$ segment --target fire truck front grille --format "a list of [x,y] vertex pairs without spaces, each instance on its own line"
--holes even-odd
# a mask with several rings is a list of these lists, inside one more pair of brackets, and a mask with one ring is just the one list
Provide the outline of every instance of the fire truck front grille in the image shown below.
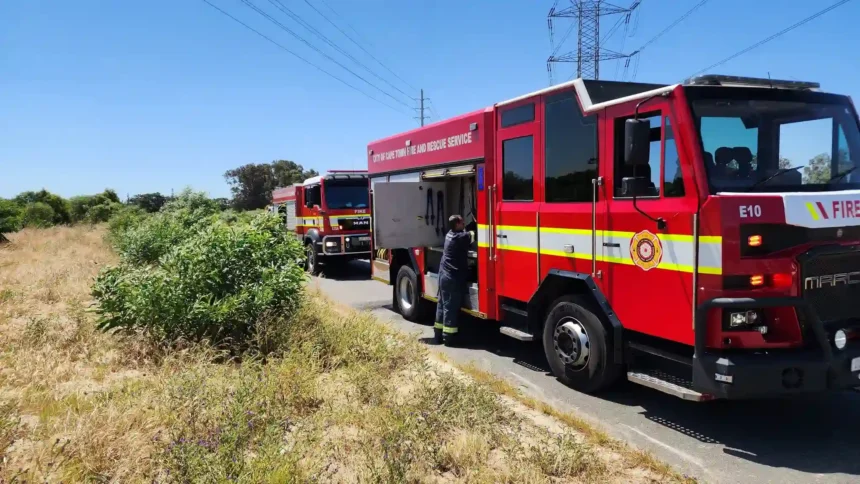
[[340,220],[339,224],[343,230],[370,230],[370,217],[361,217],[359,218],[349,218]]
[[801,256],[802,293],[824,324],[840,321],[846,321],[860,318],[860,258],[860,247],[838,247],[811,251]]

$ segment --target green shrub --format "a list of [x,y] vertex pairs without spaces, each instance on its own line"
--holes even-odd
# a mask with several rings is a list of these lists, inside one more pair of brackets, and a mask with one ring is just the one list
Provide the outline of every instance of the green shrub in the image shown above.
[[14,232],[20,230],[22,227],[22,210],[20,206],[12,200],[0,199],[0,234]]
[[185,190],[177,197],[164,205],[160,212],[148,217],[139,217],[125,213],[123,223],[114,223],[111,228],[111,238],[123,261],[132,264],[155,264],[173,247],[184,241],[214,221],[218,212],[217,205],[203,193]]
[[123,206],[114,213],[108,222],[108,229],[109,239],[115,243],[120,236],[129,230],[140,225],[148,215],[143,208],[133,205]]
[[26,205],[23,210],[21,218],[22,225],[26,227],[41,228],[49,227],[54,225],[55,213],[51,206],[42,202],[34,202]]
[[159,192],[140,194],[134,196],[129,200],[129,204],[137,206],[149,213],[154,213],[159,211],[167,201],[168,199]]
[[[22,206],[28,206],[32,204],[39,203],[48,205],[52,212],[51,223],[46,226],[52,225],[67,224],[72,223],[71,214],[71,207],[69,201],[55,194],[49,192],[43,189],[37,192],[29,191],[21,193],[15,197],[15,202]],[[38,210],[42,211],[41,206]]]
[[210,199],[205,192],[196,192],[187,187],[177,196],[163,205],[161,211],[171,213],[182,213],[180,212],[193,213],[199,217],[217,214],[220,210],[219,204],[216,200]]
[[[97,279],[92,292],[99,305],[100,329],[141,330],[160,341],[174,342],[181,339],[206,340],[218,343],[229,341],[242,347],[255,333],[255,325],[264,315],[276,313],[289,317],[299,305],[304,286],[304,273],[298,262],[302,253],[301,245],[289,235],[276,217],[264,215],[254,218],[251,223],[232,226],[212,218],[174,245],[168,244],[157,265],[141,265],[126,256],[120,265],[103,271]],[[164,239],[171,238],[174,219],[163,214],[149,219],[129,232],[142,236],[142,229],[161,231],[158,236]]]
[[71,222],[76,223],[84,222],[93,223],[97,223],[106,222],[121,204],[117,194],[112,189],[107,189],[100,194],[92,195],[77,196],[69,199],[70,214]]
[[114,215],[122,210],[123,206],[121,203],[113,202],[108,202],[91,206],[87,211],[84,220],[92,224],[108,222]]

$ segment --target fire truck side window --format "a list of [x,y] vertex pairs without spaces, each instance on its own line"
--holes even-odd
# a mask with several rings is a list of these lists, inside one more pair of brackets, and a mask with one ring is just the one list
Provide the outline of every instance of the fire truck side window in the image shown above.
[[546,178],[545,183],[545,201],[550,202],[590,202],[592,198],[592,180],[597,174],[597,128],[595,116],[584,117],[572,91],[547,97],[544,113],[545,137],[544,141],[545,149],[544,157]]
[[649,191],[644,197],[659,197],[662,179],[660,167],[661,161],[662,117],[658,112],[639,116],[650,123],[650,144],[648,165],[638,166],[625,165],[623,158],[624,146],[624,124],[627,118],[620,118],[615,120],[615,155],[614,178],[614,196],[618,198],[625,197],[622,192],[622,179],[626,177],[641,177],[649,180]]
[[501,112],[501,127],[505,128],[525,123],[534,121],[534,102],[516,107]]
[[669,117],[667,115],[664,119],[664,197],[683,197],[685,193],[680,162]]
[[315,205],[320,206],[321,204],[321,191],[319,185],[315,185],[306,189],[305,190],[305,200],[307,208],[313,208]]
[[503,170],[502,199],[508,201],[533,201],[533,137],[530,135],[522,137],[510,139],[503,141]]

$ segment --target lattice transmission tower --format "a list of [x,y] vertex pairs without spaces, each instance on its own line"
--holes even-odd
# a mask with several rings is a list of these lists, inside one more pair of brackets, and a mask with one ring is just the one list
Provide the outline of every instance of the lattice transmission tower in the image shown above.
[[[628,7],[621,7],[602,0],[570,0],[570,6],[558,9],[559,0],[555,0],[554,4],[550,10],[547,18],[552,52],[547,61],[547,68],[550,84],[554,84],[553,75],[553,63],[576,63],[576,77],[588,79],[599,79],[601,61],[619,59],[629,57],[625,54],[608,50],[601,47],[602,42],[608,39],[622,23],[629,23],[631,15],[642,1],[636,0]],[[553,19],[569,18],[574,20],[556,47],[554,40]],[[609,31],[606,35],[601,39],[600,19],[612,15],[624,15]],[[577,47],[576,51],[558,55],[558,51],[575,28],[577,32]]]

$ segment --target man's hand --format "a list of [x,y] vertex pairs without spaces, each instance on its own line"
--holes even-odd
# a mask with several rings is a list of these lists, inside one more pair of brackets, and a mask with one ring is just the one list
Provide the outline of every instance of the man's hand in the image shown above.
[[470,239],[470,243],[475,243],[476,241],[476,235],[475,231],[469,231]]

